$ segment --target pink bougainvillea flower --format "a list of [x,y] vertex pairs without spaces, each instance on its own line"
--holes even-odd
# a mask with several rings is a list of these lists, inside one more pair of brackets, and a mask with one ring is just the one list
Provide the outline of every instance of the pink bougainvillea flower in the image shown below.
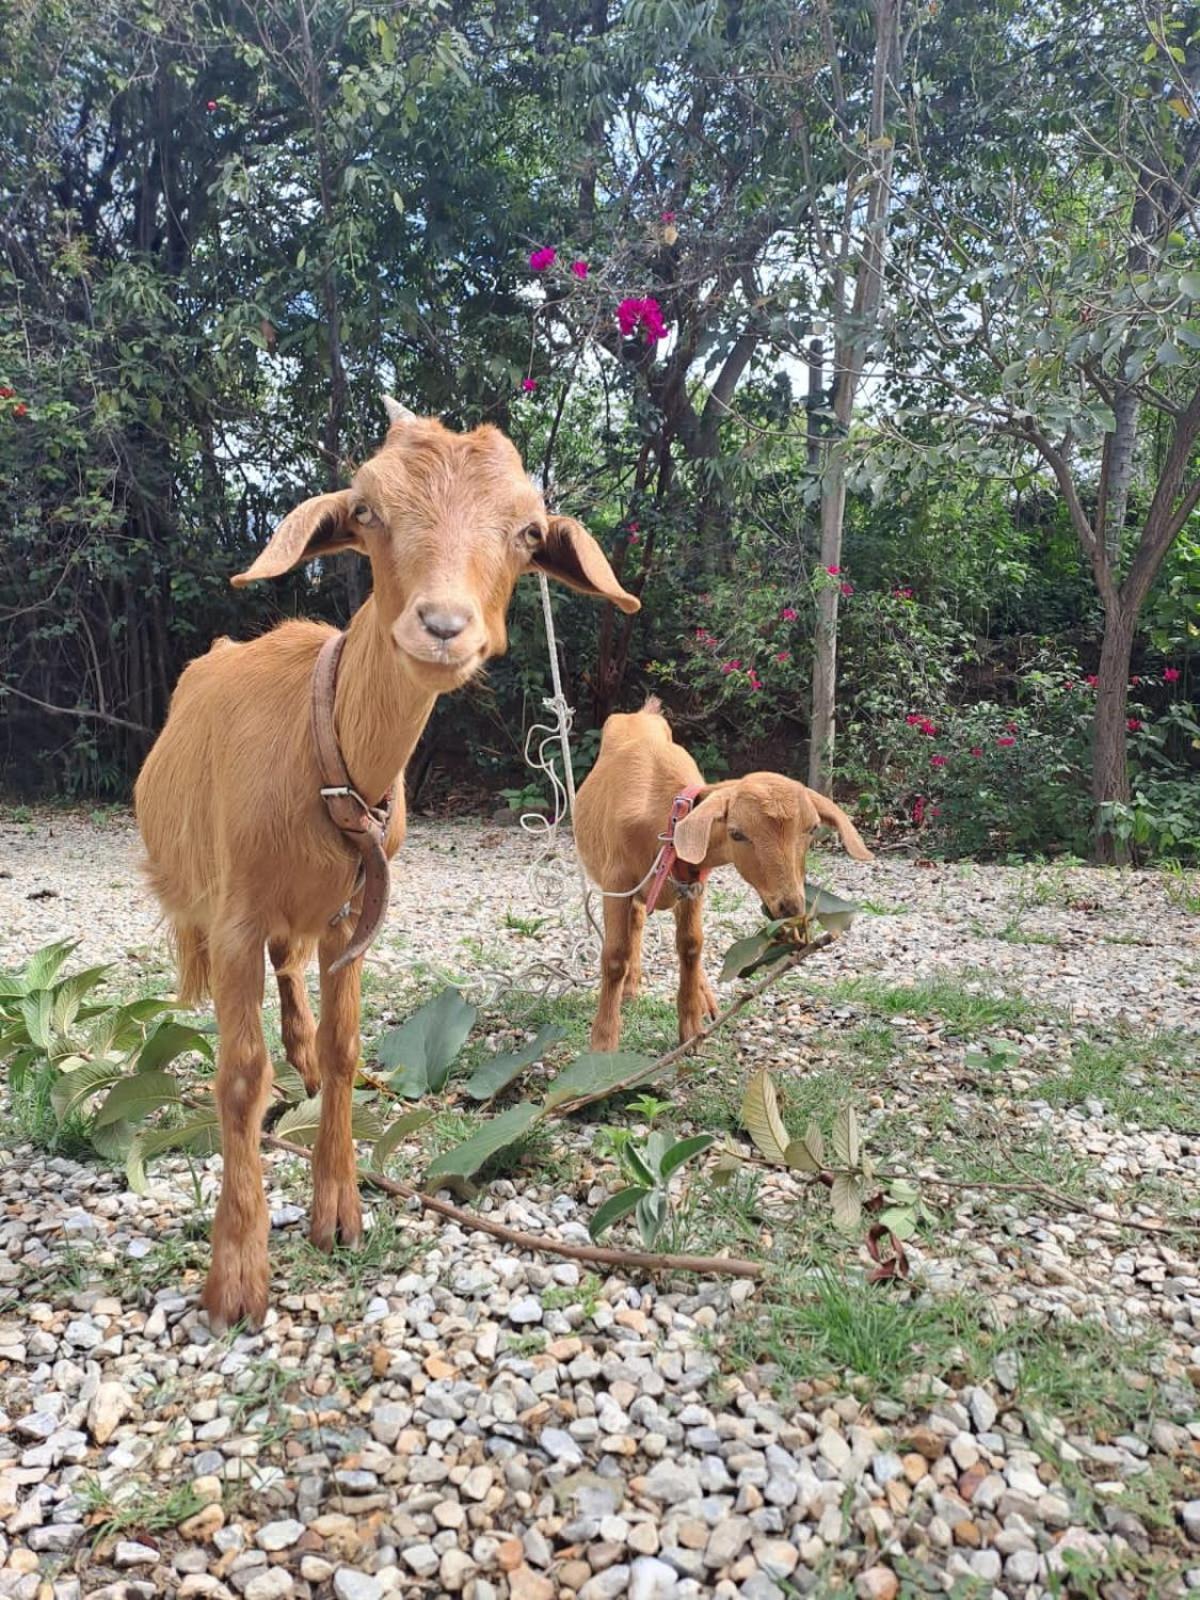
[[1010,736],[1002,736],[997,738],[996,742],[999,747],[1011,747],[1015,745],[1016,741],[1014,737]]
[[1141,730],[1144,725],[1140,719],[1136,717],[1129,717],[1126,724],[1128,732],[1135,733]]
[[906,723],[910,726],[917,726],[926,720],[922,715],[915,713],[909,713],[906,717]]
[[531,252],[529,259],[529,267],[536,272],[541,272],[553,265],[557,258],[557,251],[552,247],[543,247]]
[[921,733],[926,736],[931,737],[936,736],[938,729],[936,725],[928,719],[922,719],[918,724]]
[[570,271],[578,279],[583,280],[587,278],[589,269],[586,261],[582,259],[577,259],[571,263]]
[[798,619],[798,612],[793,608],[789,606],[782,609],[780,615],[781,620],[790,622]]
[[853,595],[854,591],[854,586],[848,582],[844,582],[840,584],[840,592],[843,597],[849,597]]
[[1088,674],[1085,679],[1087,686],[1094,689],[1098,684],[1098,677],[1094,674]]
[[12,416],[19,418],[24,418],[28,413],[28,406],[24,403],[19,403],[13,407]]
[[206,110],[210,113],[217,111],[217,101],[209,99],[206,104]]
[[757,675],[755,669],[751,668],[748,673],[748,681],[749,687],[753,692],[762,689],[762,684]]
[[975,758],[980,758],[983,754],[982,748],[978,746],[975,746],[970,749],[970,755]]
[[930,807],[929,813],[930,817],[935,818],[939,817],[941,814],[941,807]]
[[908,600],[914,599],[914,592],[912,588],[908,587],[898,588],[892,591],[893,598]]
[[628,544],[632,546],[640,542],[640,534],[635,532],[628,535]]
[[840,565],[833,564],[835,565],[827,565],[825,571],[831,576],[839,576],[842,570]]
[[1168,683],[1174,683],[1180,680],[1181,674],[1180,668],[1168,667],[1163,670],[1163,680]]
[[722,665],[721,672],[727,675],[732,673],[741,669],[742,664],[740,659],[732,659],[727,661]]
[[627,530],[632,533],[636,533],[640,531],[640,523],[636,520],[632,520],[627,523]]
[[936,754],[930,757],[930,765],[936,768],[944,767],[947,763],[948,758],[944,755]]
[[666,224],[672,224],[676,219],[676,212],[672,210],[668,210],[661,213],[661,221]]
[[790,659],[791,653],[785,649],[776,653],[775,660],[780,663],[787,663]]
[[537,391],[539,381],[530,377],[527,377],[522,380],[521,386],[524,393],[531,394]]
[[1005,725],[1005,731],[1009,733],[1018,733],[1018,725],[1012,721],[1008,721]]
[[1074,680],[1065,680],[1063,686],[1065,691],[1070,692],[1076,687]]
[[698,627],[695,631],[695,637],[699,640],[704,641],[708,639],[709,635],[708,630],[702,627]]
[[912,813],[912,819],[915,826],[921,826],[924,819],[926,803],[924,797],[917,797],[913,804]]
[[627,297],[619,303],[616,314],[621,333],[626,337],[632,336],[639,326],[644,330],[647,341],[652,343],[667,337],[667,330],[658,301],[652,297],[639,298]]
[[0,386],[0,399],[10,399],[14,397],[15,392],[10,386]]

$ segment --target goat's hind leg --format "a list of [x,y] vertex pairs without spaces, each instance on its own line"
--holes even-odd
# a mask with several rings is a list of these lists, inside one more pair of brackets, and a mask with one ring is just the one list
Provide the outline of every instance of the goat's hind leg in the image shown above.
[[636,899],[631,902],[630,915],[630,950],[628,967],[622,993],[623,1004],[636,999],[641,990],[643,975],[643,940],[647,914],[645,902]]
[[262,935],[238,923],[225,923],[210,936],[211,984],[219,1035],[219,1050],[215,1097],[220,1120],[223,1160],[222,1184],[212,1230],[212,1261],[202,1298],[212,1329],[219,1333],[244,1319],[258,1326],[267,1309],[269,1273],[267,1247],[269,1220],[263,1186],[260,1153],[261,1126],[273,1076],[262,1030],[264,955]]
[[627,898],[606,898],[604,902],[604,917],[605,933],[602,957],[601,992],[591,1034],[591,1046],[593,1050],[605,1052],[615,1050],[619,1042],[621,1027],[620,1006],[630,961],[631,906]]
[[311,1098],[320,1091],[320,1076],[317,1051],[317,1032],[305,981],[305,969],[312,953],[312,945],[300,940],[281,938],[269,941],[268,952],[276,974],[281,1006],[281,1033],[287,1059],[302,1079],[307,1093]]
[[362,1236],[362,1211],[352,1130],[352,1093],[359,1062],[361,957],[334,975],[329,969],[347,946],[353,927],[339,924],[324,935],[319,945],[321,1001],[317,1046],[321,1077],[322,1112],[313,1157],[313,1196],[310,1237],[315,1247],[328,1251],[338,1242],[351,1247],[359,1244]]

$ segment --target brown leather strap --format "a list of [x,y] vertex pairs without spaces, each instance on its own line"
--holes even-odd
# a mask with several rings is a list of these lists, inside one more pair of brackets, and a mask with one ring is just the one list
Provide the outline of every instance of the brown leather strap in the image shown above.
[[359,958],[374,940],[387,912],[391,876],[385,846],[396,791],[390,787],[380,806],[371,807],[353,787],[337,738],[335,716],[337,673],[347,634],[341,632],[330,637],[319,652],[312,679],[311,727],[322,783],[322,796],[334,825],[349,839],[361,857],[361,867],[349,900],[331,920],[333,925],[350,913],[350,902],[362,888],[362,904],[352,942],[329,970],[335,973]]

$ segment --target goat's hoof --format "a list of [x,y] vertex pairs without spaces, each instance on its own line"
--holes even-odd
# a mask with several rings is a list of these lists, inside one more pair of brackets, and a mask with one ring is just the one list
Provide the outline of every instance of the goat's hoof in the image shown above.
[[261,1327],[267,1311],[269,1276],[266,1258],[262,1257],[231,1254],[228,1258],[214,1259],[207,1278],[201,1302],[207,1314],[210,1330],[219,1337],[240,1322],[255,1328]]
[[694,1016],[681,1017],[679,1023],[679,1043],[686,1043],[704,1030],[704,1016],[697,1012]]
[[315,1248],[328,1253],[338,1244],[353,1249],[361,1244],[363,1233],[361,1200],[356,1179],[345,1183],[330,1183],[314,1189],[311,1224],[309,1238]]

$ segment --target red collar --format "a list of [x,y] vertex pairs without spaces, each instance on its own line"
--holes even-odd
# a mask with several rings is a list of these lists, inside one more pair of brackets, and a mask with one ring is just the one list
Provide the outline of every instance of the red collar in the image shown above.
[[[686,787],[678,793],[673,801],[666,831],[659,836],[663,848],[645,901],[647,914],[654,910],[667,879],[678,859],[674,844],[674,837],[677,824],[691,812],[702,789],[702,783]],[[696,875],[689,882],[703,886],[711,869],[684,864],[687,871]]]

